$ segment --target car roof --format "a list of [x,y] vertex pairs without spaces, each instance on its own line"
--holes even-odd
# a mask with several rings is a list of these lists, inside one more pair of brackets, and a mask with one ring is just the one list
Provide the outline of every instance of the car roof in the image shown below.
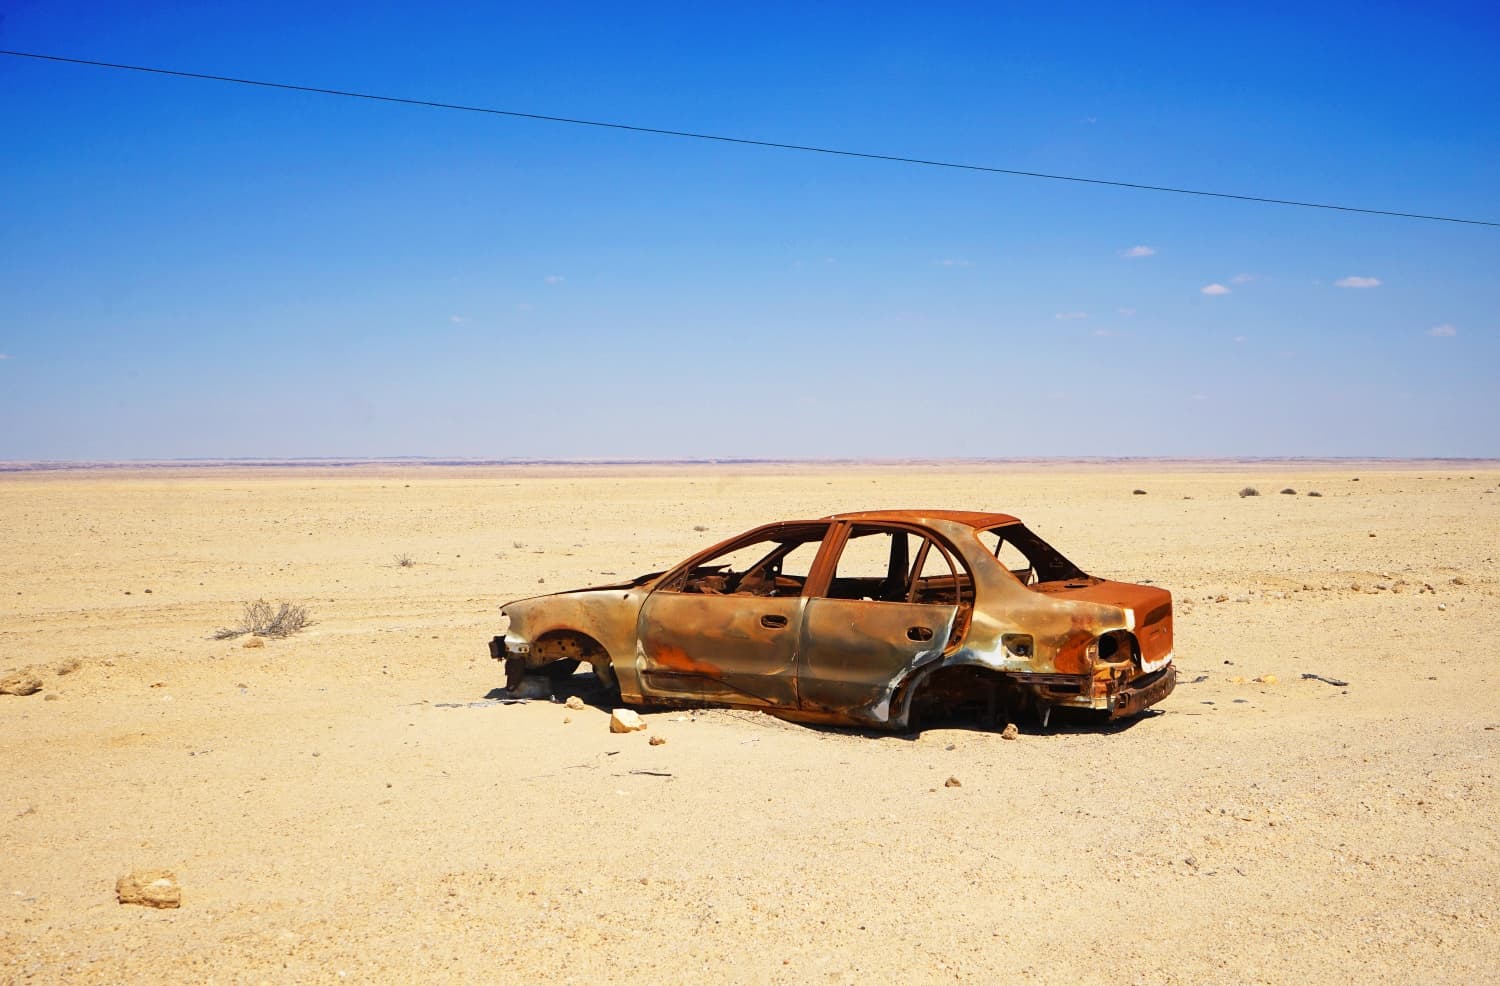
[[889,521],[922,524],[931,520],[940,520],[964,525],[977,529],[985,529],[1019,522],[1017,518],[1007,514],[986,512],[933,509],[892,509],[844,513],[833,515],[826,519],[858,521]]

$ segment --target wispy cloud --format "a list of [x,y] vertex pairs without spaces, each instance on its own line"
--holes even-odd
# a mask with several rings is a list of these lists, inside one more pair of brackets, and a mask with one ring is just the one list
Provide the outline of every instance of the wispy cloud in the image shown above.
[[1241,285],[1250,283],[1258,279],[1257,275],[1250,273],[1239,273],[1230,278],[1231,284]]
[[467,324],[471,321],[471,317],[455,314],[449,316],[449,321],[455,325],[463,325]]
[[1377,287],[1381,285],[1381,280],[1375,277],[1355,276],[1346,276],[1335,281],[1335,285],[1342,288],[1353,288],[1360,289]]
[[1456,327],[1450,324],[1445,323],[1434,326],[1426,331],[1427,336],[1442,338],[1453,337],[1459,333]]
[[1208,296],[1221,296],[1231,293],[1231,289],[1220,283],[1213,283],[1200,288],[1201,293]]
[[1149,257],[1156,254],[1156,249],[1146,245],[1136,245],[1127,249],[1120,251],[1120,256],[1133,259]]
[[544,283],[551,285],[561,284],[565,282],[565,277],[561,275],[549,275],[543,278]]
[[972,266],[972,262],[965,259],[958,259],[951,258],[934,261],[937,265],[945,267],[967,267]]
[[1117,334],[1114,330],[1106,328],[1099,328],[1094,330],[1092,334],[1096,337],[1100,337],[1102,338],[1115,336]]
[[1117,309],[1118,314],[1128,317],[1133,316],[1138,312],[1134,307],[1122,307]]
[[1247,336],[1240,335],[1233,337],[1233,341],[1238,344],[1244,344],[1247,340]]
[[1088,317],[1087,312],[1075,311],[1061,312],[1056,314],[1055,318],[1059,320],[1073,320],[1084,319]]
[[4,353],[0,353],[0,360],[7,360],[11,359],[11,355]]
[[1208,395],[1201,393],[1192,394],[1190,399],[1194,401],[1204,401],[1208,399]]

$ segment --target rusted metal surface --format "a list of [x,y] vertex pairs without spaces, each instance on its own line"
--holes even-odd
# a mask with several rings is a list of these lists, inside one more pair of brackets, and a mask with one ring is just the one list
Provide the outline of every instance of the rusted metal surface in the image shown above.
[[510,628],[492,642],[491,655],[506,662],[508,676],[590,663],[606,685],[617,685],[623,702],[644,705],[724,705],[765,709],[790,718],[905,730],[917,718],[961,706],[1045,715],[1054,706],[1101,710],[1112,717],[1134,716],[1168,696],[1174,685],[1171,594],[1161,588],[1088,577],[1009,514],[937,510],[864,512],[768,525],[706,549],[672,569],[624,583],[515,601],[502,607]]

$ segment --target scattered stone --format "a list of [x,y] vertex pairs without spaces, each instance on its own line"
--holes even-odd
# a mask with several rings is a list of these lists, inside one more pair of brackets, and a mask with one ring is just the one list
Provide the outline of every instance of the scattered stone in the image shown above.
[[945,782],[945,787],[952,788],[962,787],[961,783],[955,776],[950,776]]
[[1441,612],[1446,611],[1447,607],[1446,604],[1438,603],[1437,609]]
[[636,712],[628,709],[616,709],[612,711],[610,722],[610,732],[615,733],[625,733],[648,729],[647,725]]
[[653,735],[649,740],[649,745],[654,746],[658,746],[663,745],[667,742],[666,738],[660,735]]
[[1002,739],[1007,740],[1014,740],[1018,739],[1019,733],[1018,727],[1013,723],[1008,723],[1004,728],[1001,734]]
[[569,724],[573,721],[570,716],[565,716],[563,720],[563,724]]
[[1462,576],[1456,576],[1450,579],[1450,584],[1459,586],[1468,585],[1467,579]]
[[1296,495],[1295,489],[1289,487],[1281,489],[1279,494],[1286,495]]
[[69,658],[55,666],[54,671],[58,676],[64,676],[73,673],[81,668],[82,662],[77,658]]
[[256,636],[252,636],[243,641],[242,648],[261,648],[265,646],[265,642],[263,638]]
[[582,710],[586,707],[580,696],[574,695],[567,698],[564,704],[566,708],[576,711]]
[[1132,491],[1132,495],[1147,495],[1147,490],[1137,488]]
[[44,695],[44,701],[56,701],[60,699],[60,694],[53,692]]
[[1213,602],[1220,603],[1227,602],[1229,599],[1228,595],[1224,594],[1220,594],[1214,598]]
[[1320,498],[1324,495],[1320,492],[1316,491],[1310,491],[1305,495],[1309,497]]
[[1252,679],[1254,682],[1264,684],[1277,684],[1279,680],[1277,676],[1273,674],[1263,674]]
[[31,695],[40,690],[43,686],[41,678],[27,668],[7,675],[0,679],[0,694],[23,696]]
[[181,888],[174,874],[167,870],[152,869],[148,870],[135,870],[119,878],[117,882],[117,898],[121,904],[133,904],[157,908],[178,908],[181,904]]

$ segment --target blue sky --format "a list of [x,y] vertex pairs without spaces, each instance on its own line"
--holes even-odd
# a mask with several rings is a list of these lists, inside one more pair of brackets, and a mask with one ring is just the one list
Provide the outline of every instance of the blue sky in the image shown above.
[[[1500,456],[1500,229],[1294,209],[757,149],[0,58],[0,460],[257,456],[825,457],[1165,455]],[[1492,5],[1264,4],[1239,8],[999,5],[644,5],[100,4],[23,2],[6,4],[0,48],[1038,171],[1500,221],[1500,12]]]

